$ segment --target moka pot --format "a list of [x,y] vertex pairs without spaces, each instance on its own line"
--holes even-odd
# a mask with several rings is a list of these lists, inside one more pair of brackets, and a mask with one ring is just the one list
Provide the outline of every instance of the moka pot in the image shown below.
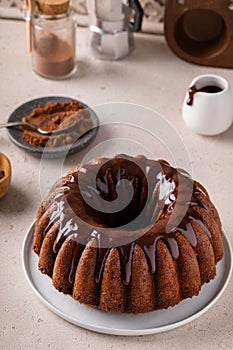
[[134,47],[134,43],[133,32],[139,31],[141,27],[143,15],[143,10],[138,0],[87,0],[87,5],[90,23],[90,43],[91,53],[100,59],[115,60],[123,58],[129,54]]

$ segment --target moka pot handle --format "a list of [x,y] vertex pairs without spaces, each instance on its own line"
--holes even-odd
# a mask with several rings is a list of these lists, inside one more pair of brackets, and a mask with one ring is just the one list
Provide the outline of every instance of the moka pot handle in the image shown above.
[[129,5],[130,11],[131,13],[133,9],[135,13],[132,19],[131,17],[128,24],[130,30],[136,32],[140,31],[141,29],[142,21],[144,13],[139,1],[137,0],[129,0]]

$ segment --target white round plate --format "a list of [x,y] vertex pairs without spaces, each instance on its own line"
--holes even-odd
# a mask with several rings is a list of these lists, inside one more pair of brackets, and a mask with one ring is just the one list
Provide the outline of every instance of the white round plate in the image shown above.
[[204,314],[220,297],[225,289],[230,279],[232,268],[232,253],[229,241],[225,233],[223,235],[224,256],[217,266],[217,275],[215,279],[202,287],[201,291],[198,296],[191,299],[184,300],[177,305],[166,310],[162,310],[136,315],[116,313],[108,313],[90,308],[81,304],[70,297],[58,292],[52,285],[51,279],[38,271],[38,257],[32,250],[32,244],[34,228],[34,222],[29,229],[24,240],[22,252],[22,262],[25,275],[30,286],[42,302],[53,312],[68,321],[78,326],[94,331],[108,334],[134,336],[159,333],[173,329],[182,326]]

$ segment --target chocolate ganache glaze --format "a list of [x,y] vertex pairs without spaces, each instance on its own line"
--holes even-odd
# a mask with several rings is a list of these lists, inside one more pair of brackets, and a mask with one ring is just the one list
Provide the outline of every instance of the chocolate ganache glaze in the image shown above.
[[[208,196],[202,186],[193,181],[188,173],[181,169],[175,169],[163,160],[150,160],[142,156],[134,157],[119,155],[111,159],[105,158],[95,159],[86,165],[75,166],[68,175],[57,181],[43,203],[43,211],[46,210],[50,220],[44,226],[43,233],[44,237],[52,225],[58,225],[58,233],[53,246],[53,250],[56,254],[64,241],[70,236],[76,241],[69,273],[69,282],[73,284],[76,267],[85,245],[93,243],[97,250],[97,258],[95,270],[95,279],[96,283],[100,282],[107,257],[112,247],[117,247],[121,263],[122,281],[126,286],[130,283],[131,275],[132,255],[135,244],[139,244],[145,254],[152,275],[156,272],[156,247],[158,240],[162,239],[168,246],[175,261],[179,256],[179,250],[176,238],[176,232],[180,233],[187,238],[191,245],[195,248],[197,244],[197,238],[192,226],[191,221],[198,223],[210,239],[211,234],[199,212],[200,208],[206,211],[209,210],[199,198],[200,194]],[[125,205],[122,209],[121,203]],[[117,202],[119,196],[121,200]]]

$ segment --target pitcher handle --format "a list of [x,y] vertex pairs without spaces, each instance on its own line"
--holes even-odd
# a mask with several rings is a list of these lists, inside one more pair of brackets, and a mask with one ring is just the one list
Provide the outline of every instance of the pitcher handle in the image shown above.
[[144,13],[144,12],[141,6],[139,1],[137,0],[129,0],[129,5],[130,9],[135,11],[135,15],[134,15],[133,19],[130,20],[128,25],[129,25],[130,30],[137,32],[141,30],[142,21]]

